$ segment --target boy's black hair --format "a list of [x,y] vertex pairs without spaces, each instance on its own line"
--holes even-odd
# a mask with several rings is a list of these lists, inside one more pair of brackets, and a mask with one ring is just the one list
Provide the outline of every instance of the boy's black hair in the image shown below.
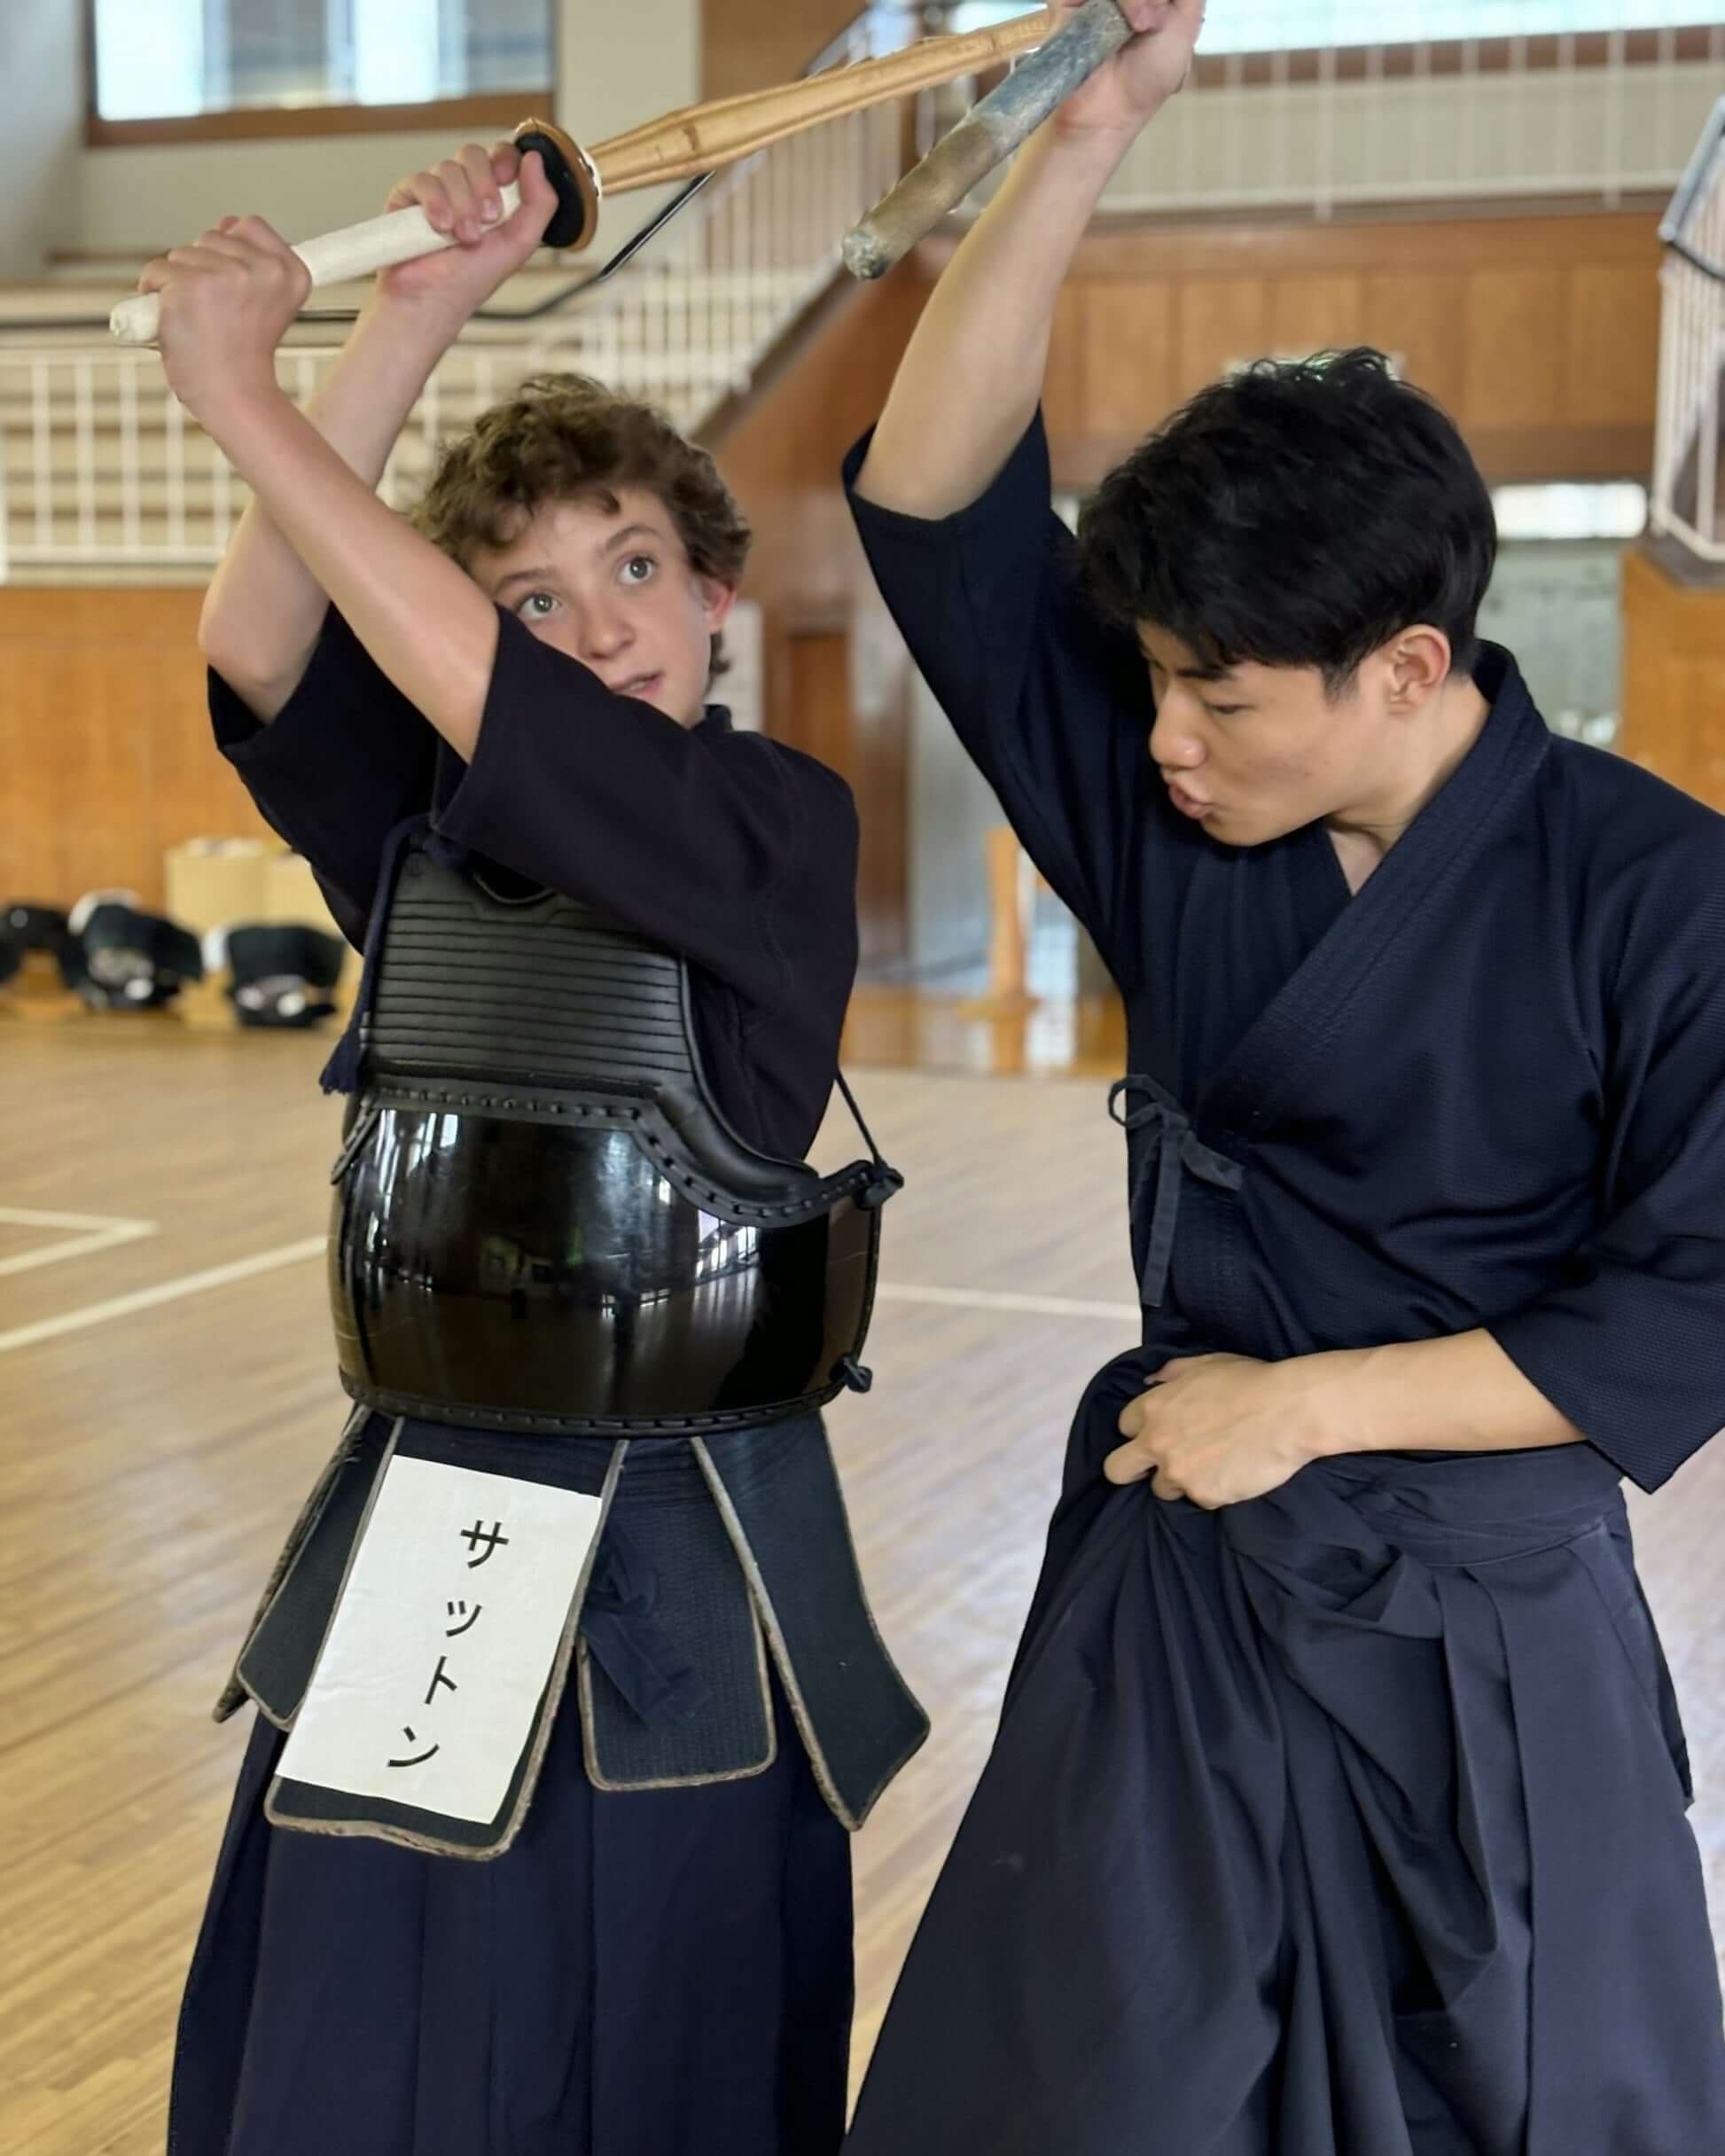
[[1362,348],[1294,363],[1265,360],[1204,389],[1111,473],[1083,512],[1078,535],[1090,587],[1106,615],[1126,626],[1155,625],[1219,669],[1244,661],[1320,668],[1332,698],[1346,687],[1364,659],[1406,628],[1426,622],[1448,636],[1454,671],[1471,675],[1478,658],[1477,615],[1495,565],[1496,532],[1490,495],[1455,425],[1427,394],[1395,379],[1383,353]]

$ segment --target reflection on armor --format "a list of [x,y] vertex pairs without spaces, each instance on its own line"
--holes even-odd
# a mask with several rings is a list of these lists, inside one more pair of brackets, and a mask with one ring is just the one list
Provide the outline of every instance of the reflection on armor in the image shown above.
[[375,1113],[340,1182],[330,1249],[340,1368],[355,1395],[399,1409],[430,1399],[454,1419],[598,1428],[621,1423],[758,1421],[832,1393],[839,1364],[861,1347],[872,1296],[877,1215],[864,1182],[797,1219],[737,1219],[689,1199],[646,1153],[634,1130],[601,1119],[574,1129],[441,1107],[373,1105]]

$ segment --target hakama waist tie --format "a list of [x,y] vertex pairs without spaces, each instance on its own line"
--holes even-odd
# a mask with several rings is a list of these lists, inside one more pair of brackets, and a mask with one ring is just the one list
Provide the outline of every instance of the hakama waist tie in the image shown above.
[[[1686,2156],[1725,2145],[1725,2051],[1676,1703],[1633,1566],[1616,1472],[1588,1446],[1523,1455],[1325,1461],[1265,1498],[1213,1512],[1134,1488],[1095,1490],[1060,1526],[995,1750],[908,1962],[853,2128],[853,2156],[925,2156],[980,2147],[1004,2156]],[[1098,1454],[1143,1373],[1136,1355],[1104,1372],[1081,1409],[1076,1441]]]

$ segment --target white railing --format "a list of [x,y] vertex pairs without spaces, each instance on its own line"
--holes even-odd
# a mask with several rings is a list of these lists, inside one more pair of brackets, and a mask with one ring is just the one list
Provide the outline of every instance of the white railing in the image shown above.
[[[1198,63],[1188,89],[1130,152],[1104,202],[1107,211],[1139,215],[1273,210],[1326,219],[1344,209],[1423,202],[1568,199],[1612,207],[1633,197],[1669,193],[1712,105],[1725,90],[1725,10],[1713,0],[1211,0]],[[961,27],[1022,12],[1022,0],[964,0],[947,18]]]
[[1725,473],[1721,470],[1725,441],[1721,404],[1725,403],[1725,98],[1721,98],[1660,232],[1666,249],[1664,265],[1659,393],[1651,520],[1654,532],[1673,535],[1705,561],[1725,564]]
[[1704,115],[1725,86],[1725,24],[1688,41],[1669,27],[1642,43],[1620,31],[1607,36],[1602,54],[1583,59],[1575,36],[1450,43],[1392,43],[1257,57],[1235,52],[1214,61],[1129,156],[1107,200],[1110,209],[1166,213],[1200,203],[1207,209],[1296,209],[1324,220],[1341,208],[1424,201],[1570,198],[1614,207],[1628,197],[1667,191]]
[[[456,433],[531,372],[580,371],[660,405],[684,431],[694,431],[731,395],[745,390],[761,360],[835,275],[842,233],[886,191],[903,168],[903,113],[891,105],[800,135],[719,176],[662,236],[593,297],[527,324],[477,324],[439,366],[393,454],[381,487],[386,499],[404,505],[418,491],[440,439]],[[200,580],[220,557],[248,496],[225,460],[167,390],[156,355],[120,350],[99,330],[35,345],[0,340],[0,581],[94,581],[112,574]],[[339,347],[293,341],[277,356],[277,379],[303,402],[335,361]],[[903,17],[873,10],[822,58],[826,65],[845,64],[902,38]]]

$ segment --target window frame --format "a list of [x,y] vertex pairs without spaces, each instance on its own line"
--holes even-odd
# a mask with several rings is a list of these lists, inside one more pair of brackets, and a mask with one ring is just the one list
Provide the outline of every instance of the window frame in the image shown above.
[[88,147],[122,147],[410,132],[459,135],[511,129],[527,115],[554,120],[555,83],[560,72],[561,8],[551,8],[552,82],[517,91],[503,90],[405,104],[337,104],[291,106],[244,106],[218,112],[121,120],[103,118],[98,108],[96,0],[83,0],[84,140]]

